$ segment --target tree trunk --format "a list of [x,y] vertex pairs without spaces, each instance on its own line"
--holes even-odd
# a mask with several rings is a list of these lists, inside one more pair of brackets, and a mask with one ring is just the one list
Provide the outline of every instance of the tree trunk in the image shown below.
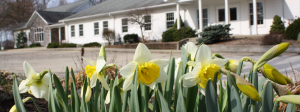
[[142,43],[144,43],[144,37],[142,29],[142,26],[140,26],[141,33],[142,37]]

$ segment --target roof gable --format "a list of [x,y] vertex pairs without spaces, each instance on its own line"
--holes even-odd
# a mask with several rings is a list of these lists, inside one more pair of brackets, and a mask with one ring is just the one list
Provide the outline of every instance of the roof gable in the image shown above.
[[76,10],[77,9],[83,5],[90,2],[94,4],[95,5],[97,4],[93,1],[89,0],[84,0],[86,1],[80,1],[68,4],[55,7],[49,8],[42,11],[48,11],[63,12],[75,12]]
[[37,12],[41,17],[42,18],[46,21],[47,24],[53,24],[58,22],[58,20],[65,18],[73,14],[72,12],[60,12],[44,11],[37,11]]

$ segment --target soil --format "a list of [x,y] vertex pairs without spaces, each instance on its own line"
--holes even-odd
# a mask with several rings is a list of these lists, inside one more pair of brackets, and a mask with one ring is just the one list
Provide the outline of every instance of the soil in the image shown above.
[[[258,38],[258,37],[256,38],[235,38],[222,41],[216,43],[210,44],[208,45],[262,45],[262,38]],[[290,40],[284,39],[283,42],[289,42],[291,46],[292,45],[300,45],[300,42],[297,42],[297,40]]]

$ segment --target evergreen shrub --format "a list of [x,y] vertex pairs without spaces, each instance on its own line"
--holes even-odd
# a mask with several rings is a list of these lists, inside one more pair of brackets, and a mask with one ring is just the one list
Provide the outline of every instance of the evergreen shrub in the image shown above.
[[173,33],[173,35],[174,41],[178,41],[182,39],[187,38],[196,37],[197,35],[196,34],[196,30],[194,30],[190,27],[181,27],[179,30],[175,29]]
[[83,45],[83,47],[101,47],[101,44],[97,42],[91,42],[93,43],[88,43]]
[[130,43],[135,43],[139,42],[139,38],[137,34],[126,34],[123,38],[125,43],[129,42]]
[[273,24],[271,26],[270,33],[283,33],[285,29],[285,27],[282,21],[281,22],[281,17],[277,15],[275,15],[273,19]]
[[169,29],[163,32],[162,37],[162,42],[166,42],[175,41],[174,39],[173,32],[174,32],[178,29],[171,28],[173,29]]
[[294,20],[294,22],[289,25],[286,29],[284,33],[287,40],[288,39],[292,39],[297,40],[297,37],[300,32],[300,19],[298,18],[299,19]]
[[39,43],[34,43],[30,45],[28,46],[30,47],[41,47],[41,44]]
[[201,33],[199,33],[202,37],[203,38],[198,38],[197,41],[199,43],[205,42],[203,43],[208,44],[218,42],[222,40],[229,39],[231,34],[228,32],[232,29],[230,29],[230,24],[223,25],[219,24],[220,25],[212,25],[205,28],[203,30]]
[[55,42],[51,42],[53,43],[49,43],[47,47],[48,48],[57,48],[59,45],[59,43]]
[[77,44],[71,43],[65,43],[60,45],[59,44],[58,48],[70,48],[77,47]]

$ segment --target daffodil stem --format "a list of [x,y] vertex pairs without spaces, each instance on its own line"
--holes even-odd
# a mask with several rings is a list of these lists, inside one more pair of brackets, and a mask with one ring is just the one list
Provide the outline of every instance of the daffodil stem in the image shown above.
[[198,89],[198,85],[195,85],[195,86],[188,88],[187,93],[186,104],[186,108],[187,110],[185,111],[189,112],[193,112],[194,110],[195,104],[196,102],[195,98],[197,97]]
[[277,101],[275,101],[272,112],[278,112],[279,102]]
[[32,97],[27,97],[21,101],[24,103],[28,101],[28,100],[32,100],[38,111],[41,112],[40,108],[39,107],[35,101]]
[[216,57],[223,59],[224,59],[224,57],[217,53],[215,53],[212,55],[212,59],[214,59]]
[[[252,77],[252,83],[257,91],[258,89],[258,78],[257,69],[254,68],[253,70]],[[252,108],[253,112],[258,112],[257,102],[253,100],[251,100]]]
[[250,57],[244,57],[240,60],[236,74],[238,75],[242,75],[241,74],[242,69],[243,65],[244,60],[245,62],[249,62],[253,64],[251,65],[255,65],[255,64],[257,60],[254,59]]

